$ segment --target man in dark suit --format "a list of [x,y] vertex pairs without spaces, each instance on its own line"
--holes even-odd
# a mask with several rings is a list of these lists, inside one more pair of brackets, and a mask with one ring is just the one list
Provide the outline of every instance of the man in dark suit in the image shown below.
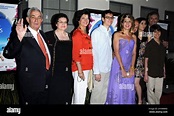
[[[4,49],[3,53],[4,57],[9,58],[15,58],[16,60],[17,68],[17,72],[19,83],[20,103],[23,104],[46,104],[47,98],[48,81],[50,77],[50,71],[49,66],[51,62],[49,49],[48,49],[46,37],[43,32],[43,31],[39,30],[40,27],[43,20],[43,14],[38,8],[34,7],[28,10],[26,19],[29,24],[28,26],[24,25],[23,24],[23,19],[19,19],[16,25],[16,30],[11,32],[10,39],[5,48]],[[39,33],[45,46],[46,51],[44,55],[40,47],[39,43],[37,39],[37,34]],[[46,59],[45,54],[48,54],[49,65],[46,68]]]

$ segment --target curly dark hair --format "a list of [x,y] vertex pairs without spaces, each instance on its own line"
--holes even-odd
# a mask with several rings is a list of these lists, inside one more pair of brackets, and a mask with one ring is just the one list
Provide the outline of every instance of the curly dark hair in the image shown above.
[[60,17],[61,18],[66,18],[67,20],[67,24],[69,21],[68,16],[66,14],[62,13],[56,13],[58,14],[54,14],[51,19],[51,25],[53,30],[56,30],[57,29],[56,25]]
[[[73,33],[75,29],[77,29],[79,25],[79,21],[82,15],[84,14],[88,15],[89,20],[90,22],[90,12],[86,9],[81,9],[83,10],[79,10],[74,13],[74,16],[72,21],[74,26],[74,28],[71,32],[71,35]],[[89,32],[89,28],[87,25],[86,29],[87,33]]]

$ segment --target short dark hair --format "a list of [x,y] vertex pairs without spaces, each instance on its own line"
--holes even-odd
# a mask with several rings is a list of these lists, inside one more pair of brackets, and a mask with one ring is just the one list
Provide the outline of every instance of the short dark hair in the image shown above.
[[139,17],[134,20],[139,21],[137,22],[141,23],[141,21],[147,21],[146,18],[143,17]]
[[150,31],[153,32],[156,30],[161,32],[162,30],[161,26],[157,24],[153,24],[150,28]]
[[104,10],[102,13],[102,17],[104,18],[106,14],[113,14],[113,13],[110,9],[108,10]]
[[67,24],[69,21],[68,16],[66,14],[62,13],[56,13],[58,14],[54,14],[51,19],[51,25],[54,31],[55,30],[57,29],[56,25],[60,17],[61,18],[66,18],[67,20]]

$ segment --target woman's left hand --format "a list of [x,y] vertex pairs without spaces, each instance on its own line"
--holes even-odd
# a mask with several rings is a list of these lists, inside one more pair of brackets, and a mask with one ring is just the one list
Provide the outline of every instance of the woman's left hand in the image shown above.
[[129,76],[127,77],[131,77],[134,76],[135,73],[134,68],[130,68],[129,72]]

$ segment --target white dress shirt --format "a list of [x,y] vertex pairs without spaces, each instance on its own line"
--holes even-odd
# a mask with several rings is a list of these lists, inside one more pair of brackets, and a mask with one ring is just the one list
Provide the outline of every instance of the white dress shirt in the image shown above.
[[[28,25],[28,29],[29,29],[31,33],[34,37],[38,44],[39,44],[38,41],[37,37],[37,33],[39,33],[39,30],[38,32],[33,29],[29,26]],[[46,50],[48,54],[49,60],[50,65],[51,63],[51,58],[50,53],[48,47],[45,42],[45,41],[42,36],[40,33],[40,35],[44,43]]]
[[92,41],[92,45],[93,49],[92,48],[93,56],[94,59],[93,60],[94,63],[93,68],[94,74],[106,73],[110,71],[111,70],[112,58],[112,49],[111,45],[112,39],[112,34],[110,28],[108,31],[107,28],[102,25],[99,26],[99,27],[92,32],[91,37]]

